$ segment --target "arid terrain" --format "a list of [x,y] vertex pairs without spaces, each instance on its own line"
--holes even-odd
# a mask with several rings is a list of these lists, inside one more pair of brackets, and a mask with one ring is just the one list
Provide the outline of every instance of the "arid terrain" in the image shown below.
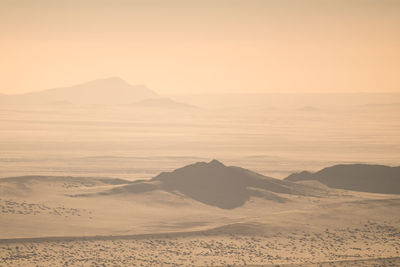
[[[338,266],[376,266],[395,266],[399,263],[400,251],[400,195],[379,194],[332,189],[316,181],[292,182],[266,177],[237,167],[228,167],[217,161],[206,163],[196,163],[170,173],[163,174],[148,181],[132,181],[104,178],[50,177],[21,177],[0,179],[1,200],[1,212],[0,223],[2,230],[0,244],[1,265],[10,266],[62,266],[131,266],[224,266],[293,264],[308,266],[312,263],[326,265],[337,262]],[[223,196],[230,195],[229,202],[210,201],[213,192],[202,190],[211,186]],[[201,181],[194,184],[191,178],[196,174],[201,175],[195,179]],[[230,186],[224,179],[231,179],[232,183],[240,186]],[[248,193],[242,201],[238,201],[243,192]],[[202,198],[203,194],[211,196],[205,202]],[[180,180],[181,175],[187,175],[184,181]],[[152,187],[153,183],[158,184],[157,188]],[[175,187],[171,188],[172,180]]]
[[[6,96],[0,110],[0,266],[212,266],[241,265],[336,266],[399,266],[400,232],[400,205],[398,160],[400,119],[399,104],[389,104],[400,96],[373,95],[365,98],[358,94],[347,104],[348,96],[334,96],[344,102],[330,103],[331,96],[297,96],[291,100],[288,95],[249,96],[233,97],[220,107],[199,97],[179,96],[168,97],[160,96],[144,86],[132,86],[119,78],[108,78],[66,88],[60,88],[18,96]],[[152,98],[143,100],[129,90],[138,90]],[[94,103],[89,96],[103,87]],[[114,91],[119,89],[124,97],[112,98]],[[382,105],[368,105],[372,101],[381,101]],[[24,102],[10,104],[9,100]]]
[[0,0],[0,267],[133,266],[158,267],[181,266],[206,267],[210,266],[363,267],[400,266],[400,0],[142,0]]

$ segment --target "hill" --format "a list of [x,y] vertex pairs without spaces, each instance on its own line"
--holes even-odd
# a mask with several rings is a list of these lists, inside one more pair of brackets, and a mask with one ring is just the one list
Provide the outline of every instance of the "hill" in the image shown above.
[[292,182],[308,180],[316,180],[328,186],[333,188],[351,190],[365,192],[389,194],[400,194],[400,167],[392,167],[380,165],[354,164],[347,165],[337,165],[325,168],[315,173],[304,171],[299,173],[295,173],[290,175],[283,180],[288,181],[292,181]]
[[170,172],[163,172],[149,181],[137,181],[130,184],[119,187],[100,193],[104,195],[125,194],[138,194],[156,190],[166,191],[170,193],[177,193],[211,206],[215,206],[224,209],[232,209],[243,205],[252,197],[258,197],[279,202],[286,202],[285,198],[278,194],[314,195],[318,190],[309,186],[294,183],[264,176],[242,168],[231,166],[227,166],[216,160],[208,162],[200,162],[186,166]]

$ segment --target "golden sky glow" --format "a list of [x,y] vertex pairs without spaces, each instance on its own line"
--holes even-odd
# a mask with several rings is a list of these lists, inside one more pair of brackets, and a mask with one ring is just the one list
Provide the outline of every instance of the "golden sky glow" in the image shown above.
[[70,85],[94,79],[112,76],[119,76],[133,84],[143,83],[161,94],[180,92],[198,93],[225,92],[334,92],[384,91],[400,92],[400,1],[372,0],[326,1],[243,1],[124,1],[120,0],[40,1],[15,1],[1,0],[0,6],[0,93],[10,94]]

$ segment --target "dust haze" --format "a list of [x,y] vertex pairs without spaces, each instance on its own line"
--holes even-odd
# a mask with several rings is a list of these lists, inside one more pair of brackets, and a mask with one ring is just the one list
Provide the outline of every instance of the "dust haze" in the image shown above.
[[344,266],[400,266],[400,111],[398,29],[400,22],[396,14],[400,7],[395,1],[350,1],[346,2],[294,1],[284,4],[277,1],[169,1],[86,1],[64,2],[38,1],[34,4],[28,1],[0,3],[2,59],[0,88],[0,266]]

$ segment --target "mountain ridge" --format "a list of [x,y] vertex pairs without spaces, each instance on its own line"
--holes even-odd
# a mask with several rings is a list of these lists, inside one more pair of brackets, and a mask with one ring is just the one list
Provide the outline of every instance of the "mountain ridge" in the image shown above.
[[98,79],[70,86],[53,88],[16,95],[0,95],[0,101],[13,104],[44,104],[58,102],[70,102],[74,104],[126,104],[150,98],[158,98],[159,95],[142,84],[136,85],[131,85],[124,80],[118,77],[111,77],[109,78]]

